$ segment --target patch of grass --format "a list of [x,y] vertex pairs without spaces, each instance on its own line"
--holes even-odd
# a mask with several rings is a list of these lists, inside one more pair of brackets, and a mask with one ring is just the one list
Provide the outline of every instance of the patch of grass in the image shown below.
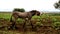
[[11,13],[0,13],[0,18],[9,19],[11,17]]
[[[33,16],[32,19],[39,21],[39,22],[37,22],[38,25],[41,25],[42,22],[41,21],[45,21],[45,22],[48,22],[49,20],[52,20],[53,21],[53,24],[52,25],[55,26],[57,23],[56,22],[58,22],[58,25],[60,25],[59,23],[60,23],[60,16],[57,16],[57,15],[56,16],[52,16],[47,14],[44,14],[40,16]],[[3,18],[9,20],[11,16],[11,13],[0,13],[0,18]],[[17,22],[22,23],[24,21],[23,19],[18,19]],[[53,25],[54,24],[54,25]]]

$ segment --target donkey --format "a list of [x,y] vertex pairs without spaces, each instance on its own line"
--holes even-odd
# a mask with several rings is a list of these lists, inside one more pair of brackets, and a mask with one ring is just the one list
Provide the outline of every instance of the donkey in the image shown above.
[[[40,16],[40,12],[36,10],[33,10],[28,12],[18,12],[18,11],[13,11],[10,19],[10,22],[14,22],[14,23],[12,23],[12,26],[14,26],[15,23],[18,18],[21,18],[24,19],[25,21],[29,21],[29,23],[31,23],[32,26],[33,26],[32,23],[30,21],[31,20],[32,16],[37,15],[37,16]],[[26,22],[24,22],[23,28],[25,26]],[[15,19],[12,21],[12,16]],[[33,27],[32,28],[33,28]]]

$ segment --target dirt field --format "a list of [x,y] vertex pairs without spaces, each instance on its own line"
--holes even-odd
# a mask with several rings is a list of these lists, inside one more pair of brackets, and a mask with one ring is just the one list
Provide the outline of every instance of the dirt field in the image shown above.
[[[59,32],[60,32],[59,28],[60,28],[59,26],[58,28],[59,24],[60,26],[59,22],[60,24],[60,16],[51,16],[51,19],[50,16],[44,15],[43,15],[39,17],[36,16],[32,18],[34,20],[31,20],[31,21],[33,25],[33,30],[32,27],[29,23],[26,23],[25,27],[23,29],[23,23],[24,23],[22,19],[18,20],[16,24],[15,23],[15,27],[13,27],[13,29],[10,28],[12,24],[13,23],[9,21],[10,19],[11,13],[7,13],[9,12],[5,13],[5,11],[3,14],[1,11],[0,16],[0,34],[60,34]],[[58,25],[55,24],[57,23]],[[53,26],[54,26],[55,26],[54,28]],[[55,25],[53,25],[53,24],[54,24]],[[57,26],[57,29],[56,27]]]
[[[31,28],[31,26],[25,26],[25,29],[24,29],[22,24],[16,24],[17,27],[19,27],[17,29],[13,29],[13,30],[12,29],[9,29],[11,25],[11,22],[8,21],[4,19],[0,19],[0,33],[2,33],[2,34],[57,34],[58,32],[57,32],[58,30],[56,30],[50,26],[38,26],[33,29]],[[33,31],[32,31],[33,30]]]

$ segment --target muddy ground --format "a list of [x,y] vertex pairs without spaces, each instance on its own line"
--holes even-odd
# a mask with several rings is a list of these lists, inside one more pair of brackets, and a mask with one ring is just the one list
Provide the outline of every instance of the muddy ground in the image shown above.
[[[37,26],[35,25],[33,26],[34,28],[32,29],[32,26],[28,24],[28,25],[25,25],[25,27],[23,28],[23,23],[21,23],[19,24],[19,23],[17,23],[15,24],[15,27],[13,27],[13,29],[10,28],[12,24],[12,22],[9,22],[9,20],[6,20],[6,19],[0,18],[0,34],[9,34],[9,33],[12,33],[12,34],[60,34],[59,32],[60,32],[60,30],[56,30],[53,27],[50,26]],[[8,32],[10,32],[8,33]],[[16,28],[15,28],[16,27]]]

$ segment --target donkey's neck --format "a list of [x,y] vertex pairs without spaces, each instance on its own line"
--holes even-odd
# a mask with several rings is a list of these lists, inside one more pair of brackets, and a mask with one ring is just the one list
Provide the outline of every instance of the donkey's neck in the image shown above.
[[35,13],[31,13],[33,17],[35,14]]

